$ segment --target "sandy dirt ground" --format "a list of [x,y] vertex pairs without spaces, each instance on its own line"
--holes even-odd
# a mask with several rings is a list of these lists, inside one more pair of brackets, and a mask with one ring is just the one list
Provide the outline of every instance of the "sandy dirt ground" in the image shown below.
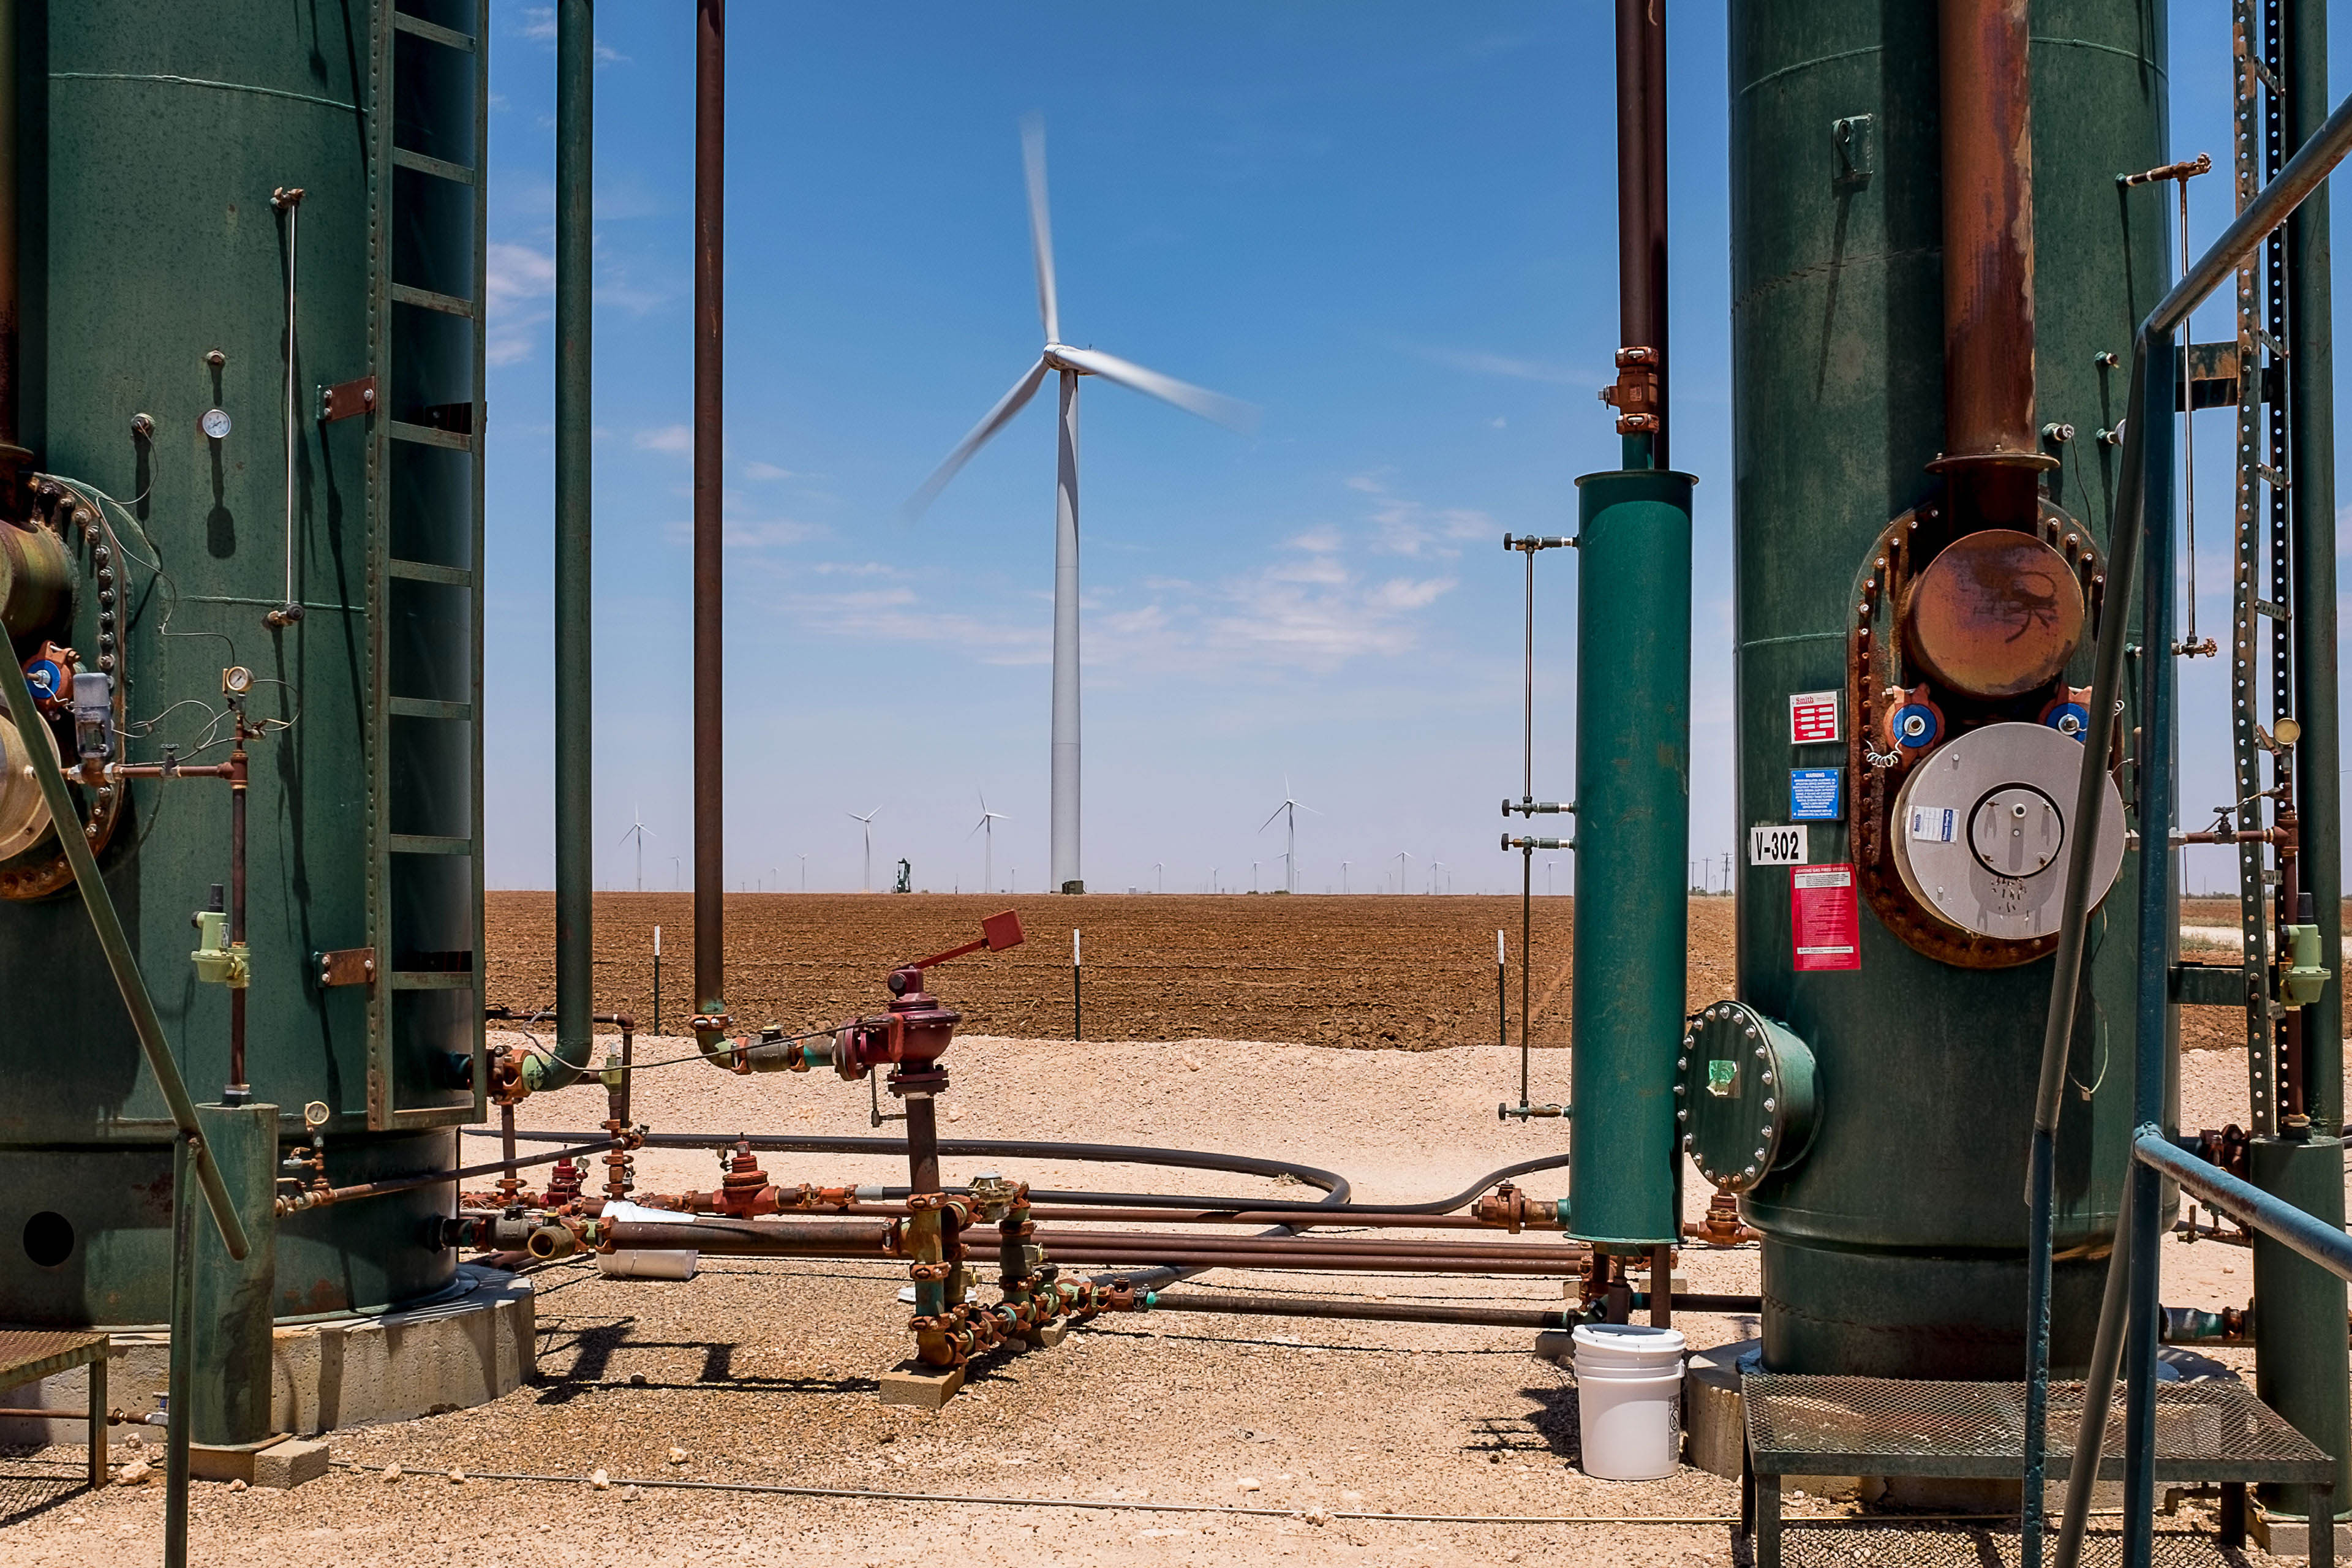
[[[1736,1486],[1690,1468],[1664,1482],[1612,1484],[1580,1474],[1574,1380],[1516,1331],[1204,1315],[1103,1318],[1053,1350],[993,1363],[937,1415],[879,1406],[874,1378],[906,1352],[898,1266],[715,1259],[690,1283],[605,1280],[579,1262],[539,1274],[539,1377],[482,1409],[334,1435],[331,1475],[290,1493],[196,1489],[194,1559],[206,1563],[383,1563],[533,1568],[791,1561],[822,1566],[897,1563],[947,1552],[988,1563],[1048,1552],[1068,1562],[1154,1564],[1732,1564]],[[1559,1124],[1498,1125],[1493,1108],[1516,1084],[1516,1058],[1489,1047],[1411,1053],[1215,1040],[1100,1045],[982,1037],[958,1040],[947,1135],[1162,1141],[1300,1160],[1346,1173],[1367,1199],[1434,1197],[1513,1161],[1565,1149]],[[161,1484],[81,1492],[68,1480],[0,1479],[0,1563],[68,1565],[147,1561],[160,1549]],[[867,1132],[866,1092],[821,1075],[739,1079],[692,1063],[646,1075],[635,1110],[656,1128]],[[1203,1282],[1270,1291],[1552,1305],[1562,1289],[1546,1279],[1223,1274]],[[1197,1173],[1036,1161],[1005,1167],[1038,1184],[1302,1196],[1298,1186]],[[2167,1247],[2167,1300],[2186,1305],[2242,1304],[2251,1283],[2246,1252],[2211,1241]],[[2184,1124],[2243,1120],[2243,1056],[2195,1052],[2183,1069]],[[1689,1289],[1754,1291],[1754,1252],[1683,1252]],[[658,1479],[1017,1500],[995,1503],[809,1497],[640,1484]],[[769,1155],[776,1179],[899,1179],[890,1163]],[[713,1156],[649,1152],[637,1171],[646,1191],[711,1184]],[[532,1100],[525,1126],[585,1127],[602,1116],[602,1092],[576,1088]],[[1885,1533],[1823,1537],[1828,1561],[1885,1560]],[[1685,1316],[1696,1347],[1748,1337],[1751,1319]],[[54,1450],[8,1468],[63,1475],[72,1451]],[[1561,1093],[1555,1057],[1538,1059],[1537,1096]],[[642,1059],[678,1053],[688,1042],[646,1040]],[[1549,1196],[1563,1179],[1537,1173],[1525,1184]],[[1839,1504],[1807,1498],[1794,1510],[1838,1514]],[[1982,1552],[2007,1559],[2016,1542],[1985,1538]],[[1695,1217],[1706,1193],[1694,1178],[1686,1205]],[[950,1158],[950,1181],[983,1163]]]

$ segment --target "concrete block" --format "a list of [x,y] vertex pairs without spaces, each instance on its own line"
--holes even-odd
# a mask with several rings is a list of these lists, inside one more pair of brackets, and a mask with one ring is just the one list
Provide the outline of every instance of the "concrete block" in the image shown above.
[[[2309,1521],[2273,1514],[2250,1499],[2249,1536],[2265,1552],[2276,1558],[2309,1559]],[[2338,1518],[2335,1531],[2335,1552],[2338,1563],[2352,1559],[2352,1521]]]
[[1066,1339],[1071,1328],[1067,1323],[1058,1321],[1045,1325],[1037,1331],[1033,1342],[1041,1348],[1052,1348],[1059,1345]]
[[289,1438],[254,1454],[250,1486],[287,1490],[327,1474],[331,1452],[326,1443]]
[[[1760,1341],[1748,1340],[1690,1354],[1685,1365],[1682,1407],[1685,1461],[1695,1468],[1726,1479],[1738,1479],[1744,1469],[1744,1403],[1740,1394],[1739,1361],[1760,1349]],[[1793,1479],[1783,1485],[1804,1485]]]
[[963,1386],[967,1372],[963,1366],[943,1369],[910,1360],[883,1373],[879,1380],[879,1398],[881,1404],[938,1410]]
[[192,1442],[190,1446],[190,1474],[193,1479],[219,1483],[238,1480],[253,1485],[255,1457],[265,1447],[286,1441],[285,1435],[279,1434],[256,1442],[231,1446],[216,1446]]

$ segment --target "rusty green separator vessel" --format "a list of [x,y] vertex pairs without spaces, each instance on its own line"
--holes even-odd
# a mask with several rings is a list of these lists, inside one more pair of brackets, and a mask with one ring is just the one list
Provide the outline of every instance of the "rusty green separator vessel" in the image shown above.
[[[482,1116],[480,689],[484,71],[484,0],[364,0],[290,7],[259,1],[20,0],[8,6],[18,334],[9,435],[23,447],[0,507],[0,560],[47,561],[63,592],[0,595],[13,653],[104,684],[82,723],[62,700],[49,725],[69,770],[96,745],[134,776],[77,774],[81,823],[196,1098],[222,1099],[241,1007],[248,1088],[226,1098],[278,1108],[275,1134],[236,1143],[249,1231],[271,1230],[267,1174],[314,1113],[335,1184],[453,1167],[454,1126]],[[154,1325],[168,1315],[172,1131],[45,815],[0,792],[0,1322]],[[434,1226],[454,1197],[446,1184],[290,1216],[276,1227],[266,1311],[250,1276],[220,1277],[218,1305],[267,1349],[268,1319],[366,1310],[433,1298],[456,1274]],[[228,778],[156,773],[229,763],[241,710],[250,763],[241,868]],[[219,1414],[231,1441],[268,1417],[266,1365],[259,1409]],[[223,921],[194,930],[221,889]]]

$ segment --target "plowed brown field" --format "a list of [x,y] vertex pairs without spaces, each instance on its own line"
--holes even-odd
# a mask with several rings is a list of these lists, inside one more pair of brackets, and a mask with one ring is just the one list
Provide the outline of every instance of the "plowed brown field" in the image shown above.
[[[728,897],[729,1004],[739,1025],[814,1028],[880,1007],[890,966],[975,938],[982,916],[1008,905],[1020,911],[1029,940],[1017,950],[964,957],[935,972],[934,991],[964,1013],[968,1032],[1063,1039],[1071,1037],[1070,926],[1084,929],[1086,1036],[1099,1040],[1244,1039],[1358,1047],[1421,1049],[1496,1042],[1495,931],[1509,931],[1513,1044],[1517,1042],[1518,900],[1496,897],[1146,896],[751,895]],[[651,1024],[651,928],[663,926],[663,1027],[680,1033],[692,1011],[692,924],[689,895],[601,893],[596,897],[595,993],[598,1011],[626,1011]],[[541,892],[491,892],[488,906],[489,1001],[527,1009],[552,1005],[552,896]],[[1568,1044],[1570,899],[1536,900],[1533,1040],[1549,1047]],[[1730,902],[1694,899],[1691,994],[1695,1004],[1730,994]]]
[[[1022,914],[1029,941],[1009,952],[974,954],[939,970],[934,990],[965,1014],[968,1032],[1054,1040],[1072,1036],[1069,930],[1074,921],[1085,931],[1085,1035],[1093,1040],[1241,1039],[1364,1048],[1430,1049],[1496,1041],[1494,931],[1510,935],[1512,1043],[1517,1044],[1518,902],[1510,897],[1149,896],[1024,897],[754,894],[728,897],[729,1002],[739,1025],[814,1028],[880,1007],[889,966],[976,937],[982,917],[1009,904]],[[650,1029],[653,1011],[652,927],[664,928],[663,1027],[682,1033],[693,1008],[690,896],[600,892],[596,899],[595,994],[598,1011],[634,1013]],[[488,1000],[527,1011],[553,1005],[551,894],[508,890],[488,895]],[[1545,1048],[1569,1044],[1569,952],[1573,900],[1536,900],[1533,1042]],[[1690,900],[1689,999],[1694,1006],[1733,994],[1731,900]],[[2193,1049],[2242,1044],[2242,1026],[2230,1009],[2185,1008],[2182,1038]],[[2229,924],[2235,906],[2199,901],[2184,919]]]

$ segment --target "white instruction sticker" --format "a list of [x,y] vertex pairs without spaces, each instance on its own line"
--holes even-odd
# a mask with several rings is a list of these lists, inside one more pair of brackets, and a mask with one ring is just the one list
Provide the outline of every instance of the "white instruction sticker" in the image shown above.
[[1754,866],[1803,865],[1808,860],[1808,830],[1803,825],[1765,825],[1750,827],[1749,865]]
[[1909,814],[1909,837],[1916,841],[1949,843],[1955,838],[1957,825],[1957,812],[1951,808],[1931,808],[1914,807]]

